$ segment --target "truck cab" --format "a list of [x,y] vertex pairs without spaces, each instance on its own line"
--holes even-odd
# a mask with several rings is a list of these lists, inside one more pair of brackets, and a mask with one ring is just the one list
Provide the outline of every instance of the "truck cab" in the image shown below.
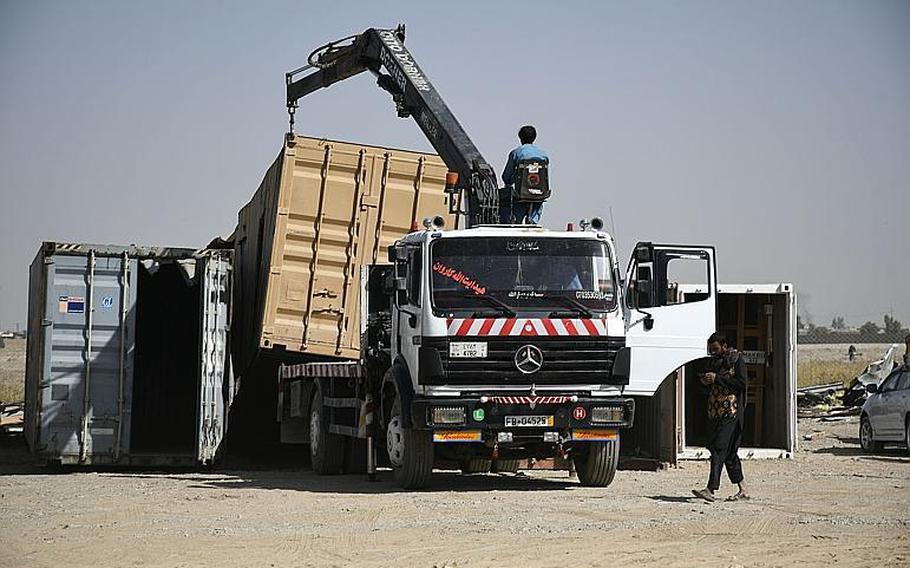
[[[552,231],[536,226],[484,226],[448,232],[428,221],[427,229],[404,237],[389,249],[393,268],[386,289],[391,293],[390,365],[381,386],[381,422],[390,463],[403,486],[424,484],[434,464],[448,464],[466,471],[516,469],[519,460],[531,458],[565,458],[572,461],[583,485],[605,486],[613,479],[619,455],[619,429],[632,426],[635,404],[625,394],[652,394],[666,376],[688,361],[705,355],[705,340],[714,328],[714,248],[639,243],[624,279],[611,236],[603,231]],[[671,262],[691,261],[710,284],[702,302],[674,305],[674,295],[657,291],[671,288],[667,270]]]

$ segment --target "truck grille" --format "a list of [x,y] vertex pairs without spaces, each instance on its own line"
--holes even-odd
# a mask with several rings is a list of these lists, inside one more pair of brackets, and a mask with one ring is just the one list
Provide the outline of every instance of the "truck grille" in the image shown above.
[[[420,374],[420,383],[429,385],[448,384],[468,385],[473,384],[512,384],[516,385],[545,384],[612,384],[612,368],[617,352],[625,346],[625,339],[621,337],[458,337],[457,341],[482,341],[487,343],[487,358],[449,358],[449,338],[423,338],[424,353],[436,351],[444,374],[433,373],[421,367]],[[534,345],[542,352],[543,360],[540,370],[531,374],[521,373],[515,365],[515,353],[525,345]],[[422,354],[421,365],[429,367],[427,356]]]

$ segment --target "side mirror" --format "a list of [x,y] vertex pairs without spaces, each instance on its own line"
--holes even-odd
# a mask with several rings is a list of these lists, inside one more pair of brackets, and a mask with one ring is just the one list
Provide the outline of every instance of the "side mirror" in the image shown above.
[[405,261],[407,257],[406,253],[403,246],[398,244],[394,244],[389,246],[388,252],[389,262],[394,264],[400,261]]
[[404,305],[409,303],[409,296],[407,288],[407,279],[403,276],[396,276],[394,279],[394,288],[397,295],[396,300],[399,305]]
[[652,282],[649,280],[637,280],[635,284],[635,294],[636,298],[635,303],[637,308],[643,308],[652,307],[650,304]]
[[865,389],[868,393],[873,394],[877,393],[879,389],[878,390],[878,385],[874,383],[870,383],[865,385]]
[[640,243],[636,248],[634,252],[634,259],[639,263],[648,263],[653,261],[653,249],[651,243]]
[[382,291],[385,295],[390,296],[395,293],[396,287],[396,279],[393,273],[389,272],[390,273],[386,274],[382,281]]

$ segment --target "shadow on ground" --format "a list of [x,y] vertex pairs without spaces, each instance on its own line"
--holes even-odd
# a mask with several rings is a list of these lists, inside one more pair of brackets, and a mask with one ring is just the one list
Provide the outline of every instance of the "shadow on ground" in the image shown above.
[[655,501],[671,503],[691,503],[702,502],[704,501],[693,496],[677,496],[657,495],[655,496],[647,496],[647,498]]
[[[166,468],[84,467],[75,466],[55,467],[37,464],[20,437],[0,439],[0,475],[57,475],[84,472],[96,472],[105,477],[136,479],[165,479],[194,483],[189,487],[222,491],[245,489],[268,489],[322,493],[378,494],[395,493],[414,493],[398,488],[390,469],[381,469],[373,482],[364,474],[319,476],[310,469],[308,452],[292,447],[276,447],[257,452],[229,456],[220,467],[210,469]],[[542,491],[569,490],[580,487],[576,479],[568,477],[568,472],[553,472],[549,478],[533,477],[521,472],[514,474],[464,474],[452,471],[438,470],[432,476],[431,484],[424,492],[456,491],[460,492],[483,491]]]

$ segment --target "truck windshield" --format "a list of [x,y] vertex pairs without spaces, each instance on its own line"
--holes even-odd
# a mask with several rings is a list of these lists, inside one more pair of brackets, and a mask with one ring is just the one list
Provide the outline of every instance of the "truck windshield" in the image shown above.
[[431,244],[431,283],[434,308],[445,310],[467,310],[496,313],[508,317],[515,312],[549,310],[566,313],[566,317],[589,317],[592,312],[611,311],[616,305],[614,276],[608,247],[603,241],[572,238],[541,238],[488,237],[484,238],[441,238]]

